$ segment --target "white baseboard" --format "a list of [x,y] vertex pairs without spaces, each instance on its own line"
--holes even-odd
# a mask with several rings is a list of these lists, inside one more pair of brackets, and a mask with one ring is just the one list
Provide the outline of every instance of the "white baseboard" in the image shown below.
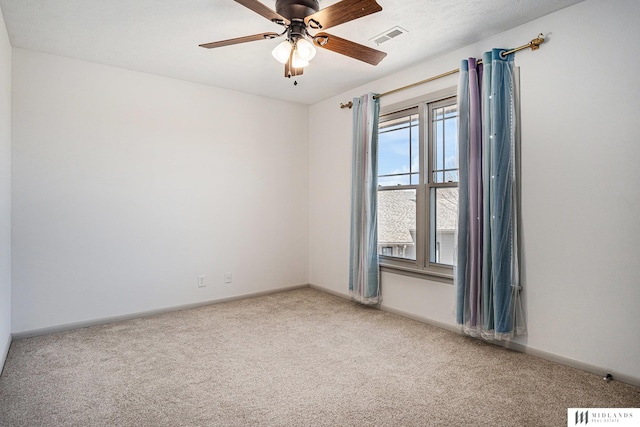
[[598,375],[604,378],[607,374],[611,374],[613,380],[640,387],[640,378],[629,375],[604,367],[598,366],[544,351],[539,349],[533,348],[519,344],[512,343],[509,348],[559,364],[568,366]]
[[456,325],[452,325],[444,322],[436,321],[427,317],[410,313],[402,310],[387,306],[383,302],[380,307],[381,310],[414,320],[434,326],[447,330],[461,334],[461,329]]
[[350,300],[350,297],[348,293],[344,293],[336,291],[332,289],[328,288],[318,285],[313,284],[309,284],[309,287],[344,299]]
[[7,338],[6,344],[5,342],[4,344],[4,348],[0,349],[0,375],[2,374],[6,360],[12,341],[12,336],[10,333]]
[[[615,371],[605,367],[598,366],[548,352],[525,345],[509,341],[485,341],[490,343],[556,363],[578,369],[598,375],[604,378],[606,374],[611,374],[614,380],[635,386],[640,388],[640,378]],[[379,309],[418,321],[463,335],[461,328],[459,326],[433,320],[426,317],[410,313],[391,307],[385,306],[384,302]],[[316,289],[323,290],[321,286]]]
[[[640,378],[632,376],[604,367],[598,366],[562,356],[510,341],[487,341],[487,342],[546,360],[592,373],[604,377],[607,373],[611,374],[614,380],[635,386],[640,387]],[[457,325],[447,323],[434,320],[427,317],[411,313],[392,307],[387,306],[383,302],[380,306],[381,310],[437,327],[462,335],[464,335],[461,328]],[[342,292],[316,284],[309,284],[308,286],[315,289],[350,301],[350,294]]]
[[86,321],[76,322],[36,329],[19,332],[12,335],[15,340],[71,330],[76,329],[93,326],[156,315],[164,313],[188,309],[237,300],[261,296],[303,288],[308,287],[308,284],[302,284],[268,290],[248,293],[199,302],[168,307],[140,312],[88,320]]
[[[346,293],[339,292],[319,285],[311,284],[302,284],[280,288],[238,295],[200,302],[130,314],[90,320],[25,331],[10,335],[4,348],[0,353],[0,373],[2,372],[12,339],[20,339],[59,332],[97,325],[138,318],[225,302],[267,295],[308,287],[348,300],[350,296]],[[635,377],[606,368],[590,364],[534,348],[521,344],[508,341],[501,342],[489,342],[497,345],[557,363],[599,375],[603,377],[608,373],[612,375],[614,380],[640,387],[640,378]],[[462,335],[461,329],[456,325],[436,321],[427,317],[413,314],[402,310],[387,306],[383,303],[380,307],[381,310],[457,333]]]

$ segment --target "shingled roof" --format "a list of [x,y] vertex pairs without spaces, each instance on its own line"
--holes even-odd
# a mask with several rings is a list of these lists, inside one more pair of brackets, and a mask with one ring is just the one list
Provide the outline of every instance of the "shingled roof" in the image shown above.
[[391,190],[389,191],[379,191],[377,196],[378,198],[378,240],[379,244],[387,244],[391,245],[400,244],[413,244],[414,241],[411,235],[411,231],[415,232],[416,224],[416,211],[415,190]]
[[[378,191],[378,242],[382,245],[394,245],[415,244],[412,236],[415,232],[416,224],[416,198],[414,190],[389,190],[385,191]],[[437,231],[455,231],[457,222],[457,187],[447,191],[440,190],[437,208],[439,220],[437,226]]]

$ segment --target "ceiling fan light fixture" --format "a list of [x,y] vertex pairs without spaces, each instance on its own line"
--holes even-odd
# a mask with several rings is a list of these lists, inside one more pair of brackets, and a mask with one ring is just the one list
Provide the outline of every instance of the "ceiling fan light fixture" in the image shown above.
[[303,68],[309,65],[309,61],[302,58],[299,53],[298,49],[295,49],[292,56],[291,66],[295,68]]
[[314,58],[316,54],[316,50],[312,43],[305,39],[301,37],[296,43],[296,51],[298,54],[300,59],[306,61],[310,61]]
[[278,61],[283,64],[287,63],[289,59],[292,47],[291,43],[287,39],[279,44],[273,49],[272,54],[274,58]]

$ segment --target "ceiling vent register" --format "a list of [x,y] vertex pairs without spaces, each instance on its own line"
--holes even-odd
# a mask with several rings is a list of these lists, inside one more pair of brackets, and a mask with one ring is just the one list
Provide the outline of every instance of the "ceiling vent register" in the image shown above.
[[400,27],[396,26],[368,40],[374,42],[378,46],[390,40],[408,32],[408,31]]

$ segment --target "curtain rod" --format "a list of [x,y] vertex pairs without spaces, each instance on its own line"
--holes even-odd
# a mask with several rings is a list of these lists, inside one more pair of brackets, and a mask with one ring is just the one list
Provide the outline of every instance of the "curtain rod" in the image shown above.
[[[412,84],[388,91],[378,95],[375,95],[374,98],[378,98],[420,85],[457,73],[461,70],[458,68],[426,79]],[[544,41],[544,35],[541,33],[535,38],[525,45],[506,51],[500,53],[501,57],[505,57],[513,53],[529,48],[532,50],[538,50],[540,46]],[[353,105],[352,100],[345,104],[340,103],[340,109],[348,108],[351,109]],[[478,64],[483,63],[481,59],[477,61]]]

